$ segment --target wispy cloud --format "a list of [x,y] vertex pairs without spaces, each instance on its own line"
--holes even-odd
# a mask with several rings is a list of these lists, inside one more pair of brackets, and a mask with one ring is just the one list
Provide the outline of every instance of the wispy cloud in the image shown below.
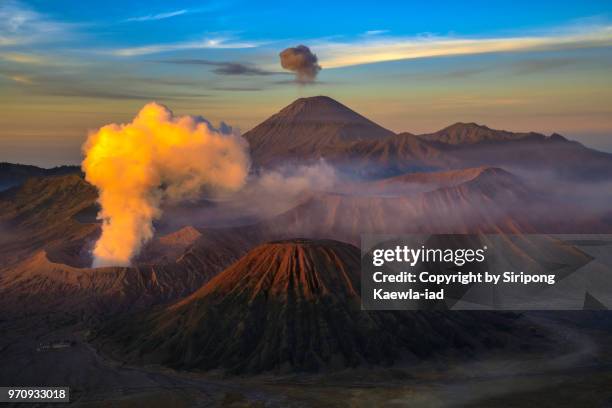
[[26,84],[33,84],[33,81],[29,78],[27,76],[21,75],[14,75],[9,78],[16,82]]
[[321,65],[325,68],[336,68],[382,62],[399,60],[445,56],[509,52],[568,49],[607,46],[612,46],[612,26],[601,26],[599,27],[586,27],[581,30],[574,29],[565,31],[557,30],[553,33],[529,36],[493,38],[467,38],[434,36],[430,35],[413,37],[393,37],[377,36],[373,38],[363,37],[355,41],[338,42],[324,41],[311,44],[319,56]]
[[385,34],[389,32],[389,30],[369,30],[365,32],[364,35],[369,36],[373,36],[378,35]]
[[585,59],[575,58],[552,58],[548,59],[529,59],[517,61],[513,65],[513,72],[518,75],[526,75],[553,70],[568,66],[585,62]]
[[14,82],[22,84],[30,85],[34,83],[34,81],[30,78],[24,75],[19,74],[15,74],[11,75],[9,73],[9,75],[5,75],[8,79]]
[[165,44],[154,44],[135,47],[121,48],[110,51],[111,55],[126,57],[148,55],[174,51],[204,49],[242,49],[258,47],[260,44],[256,42],[250,42],[236,41],[226,38],[211,38],[198,41],[190,41]]
[[211,89],[217,91],[242,92],[254,92],[263,90],[265,88],[259,87],[215,87]]
[[201,65],[218,67],[212,70],[214,72],[221,75],[234,75],[257,76],[263,76],[279,74],[276,72],[264,70],[251,64],[236,62],[231,62],[215,61],[203,59],[171,59],[167,60],[162,60],[157,62],[185,65]]
[[479,68],[472,68],[458,69],[449,71],[439,72],[428,72],[424,73],[412,74],[413,77],[429,79],[464,79],[476,76],[489,70],[490,68],[483,67]]
[[16,86],[22,85],[21,90],[33,96],[47,96],[69,98],[101,99],[116,100],[140,100],[144,101],[161,100],[193,100],[211,97],[215,94],[209,93],[202,87],[202,81],[190,81],[178,79],[170,79],[150,77],[142,77],[107,75],[103,72],[96,72],[96,81],[91,81],[89,76],[72,73],[52,72],[44,71],[39,73],[33,72],[24,73],[13,69],[0,68],[0,81],[5,79],[11,82]]
[[0,52],[0,59],[10,62],[19,64],[38,65],[42,65],[44,64],[49,65],[53,63],[53,61],[47,57],[39,55],[22,53],[8,52]]
[[96,99],[127,100],[141,100],[145,101],[158,100],[177,100],[188,99],[209,98],[210,94],[173,92],[174,93],[143,93],[119,90],[105,89],[101,89],[97,87],[91,87],[87,85],[74,85],[64,84],[61,86],[49,86],[36,89],[36,94],[51,96]]
[[183,9],[179,10],[147,15],[137,17],[133,17],[123,20],[125,22],[138,22],[153,21],[166,19],[186,14],[189,12],[187,9]]
[[220,0],[218,1],[210,1],[205,5],[196,8],[180,9],[171,11],[156,13],[151,13],[125,19],[121,22],[141,22],[162,20],[188,14],[194,14],[218,11],[227,5],[224,0]]
[[69,31],[70,25],[68,24],[55,21],[37,12],[25,5],[17,1],[11,0],[2,0],[0,3],[0,47],[5,46],[17,46],[27,44],[57,41],[61,37],[65,37]]

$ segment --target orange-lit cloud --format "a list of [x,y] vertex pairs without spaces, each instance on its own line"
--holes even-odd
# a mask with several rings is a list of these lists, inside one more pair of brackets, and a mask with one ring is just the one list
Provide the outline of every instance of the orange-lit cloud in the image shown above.
[[85,156],[82,166],[87,180],[98,188],[101,208],[99,216],[103,221],[103,232],[94,249],[94,266],[127,265],[144,243],[152,238],[154,232],[152,223],[162,215],[161,204],[165,201],[175,201],[197,196],[203,189],[232,191],[241,188],[248,173],[249,166],[248,147],[244,139],[230,132],[226,125],[222,125],[220,130],[214,129],[205,119],[189,116],[176,117],[166,106],[150,103],[143,107],[131,123],[107,125],[90,134],[83,148]]

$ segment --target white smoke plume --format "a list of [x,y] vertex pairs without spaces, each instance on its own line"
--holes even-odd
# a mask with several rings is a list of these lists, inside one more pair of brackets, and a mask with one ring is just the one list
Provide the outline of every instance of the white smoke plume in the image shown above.
[[290,198],[306,191],[326,191],[332,189],[337,181],[337,175],[335,169],[321,158],[318,162],[309,165],[291,166],[286,166],[264,172],[260,176],[255,185],[269,196],[277,196],[279,200],[281,197]]
[[231,128],[222,123],[218,130],[202,117],[176,116],[165,106],[155,103],[149,103],[143,107],[131,123],[107,125],[90,134],[83,148],[85,158],[82,165],[87,181],[98,188],[101,210],[98,216],[103,222],[101,235],[94,248],[94,267],[128,265],[133,257],[137,255],[143,244],[152,238],[154,233],[153,221],[162,215],[161,204],[165,202],[174,202],[198,196],[203,190],[220,191],[236,191],[243,186],[249,171],[248,145],[245,140],[231,132]]
[[339,184],[346,184],[340,178],[334,167],[322,159],[317,162],[299,165],[295,164],[264,170],[257,174],[251,174],[243,188],[238,192],[207,197],[206,204],[200,203],[179,203],[178,205],[165,207],[165,213],[169,216],[164,217],[162,229],[172,231],[190,225],[202,228],[220,228],[244,225],[251,225],[278,215],[289,210],[312,195],[336,190]]

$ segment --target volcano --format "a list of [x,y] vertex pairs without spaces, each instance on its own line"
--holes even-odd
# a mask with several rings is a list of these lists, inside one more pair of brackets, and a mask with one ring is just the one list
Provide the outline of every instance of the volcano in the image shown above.
[[269,243],[258,246],[189,297],[158,311],[121,318],[103,327],[97,334],[96,342],[105,351],[128,360],[158,363],[184,369],[220,369],[233,374],[269,372],[280,373],[342,369],[347,367],[387,365],[417,359],[450,350],[472,352],[484,346],[491,348],[508,344],[508,330],[514,327],[513,336],[521,336],[514,315],[494,313],[478,313],[477,319],[470,313],[425,313],[367,312],[360,309],[360,252],[358,248],[338,241],[296,239]]
[[378,140],[394,135],[394,133],[382,127],[331,98],[323,96],[298,99],[251,130],[244,134],[250,145],[253,162],[260,167],[275,164],[288,158],[304,160],[319,158],[347,144],[358,141],[371,140]]
[[493,129],[476,123],[457,123],[433,133],[417,135],[406,132],[397,134],[384,128],[331,98],[323,96],[298,99],[243,135],[250,145],[254,168],[272,167],[287,163],[306,162],[324,158],[333,164],[368,178],[380,178],[411,172],[449,170],[483,166],[534,171],[551,171],[565,178],[590,181],[603,181],[612,178],[612,154],[593,150],[555,133],[549,136],[534,132],[514,132]]
[[51,253],[39,251],[30,258],[0,271],[0,309],[8,316],[18,316],[36,313],[51,314],[57,312],[70,313],[84,317],[94,316],[98,318],[105,316],[175,300],[191,293],[206,281],[208,270],[203,268],[195,268],[179,263],[155,266],[86,268],[80,268],[56,261]]
[[516,133],[503,130],[495,130],[483,125],[472,123],[464,123],[458,122],[434,133],[421,135],[419,137],[428,141],[437,142],[453,145],[459,145],[472,144],[484,142],[494,142],[524,140],[528,139],[535,140],[543,140],[545,136],[534,132],[524,133]]

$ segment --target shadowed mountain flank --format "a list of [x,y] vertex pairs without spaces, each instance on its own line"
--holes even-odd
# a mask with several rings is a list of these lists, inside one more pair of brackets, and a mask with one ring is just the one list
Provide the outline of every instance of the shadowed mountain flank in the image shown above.
[[612,176],[612,154],[590,149],[575,141],[571,141],[556,133],[549,136],[533,132],[513,132],[491,129],[485,126],[472,123],[457,123],[437,132],[418,136],[422,140],[427,142],[444,156],[447,164],[451,167],[500,166],[510,170],[533,171],[546,171],[567,179],[583,180],[591,182],[608,181]]
[[316,159],[348,143],[364,140],[376,140],[394,135],[394,133],[380,126],[331,98],[323,96],[300,98],[243,135],[250,143],[253,162],[258,166],[264,166],[276,163],[288,158],[304,160]]
[[457,169],[483,166],[530,171],[548,171],[566,178],[596,181],[603,181],[612,177],[612,155],[591,149],[555,133],[549,136],[534,132],[514,132],[493,129],[474,123],[457,123],[431,134],[415,135],[408,132],[396,134],[376,124],[329,97],[319,96],[298,99],[243,135],[250,145],[254,168],[271,167],[288,163],[309,162],[323,158],[341,169],[372,178],[396,175],[407,172]]
[[92,316],[99,318],[121,312],[136,310],[153,305],[176,300],[191,293],[208,280],[212,274],[208,268],[194,267],[188,264],[175,263],[160,265],[145,265],[130,267],[81,268],[54,261],[45,251],[40,251],[28,259],[4,270],[0,274],[0,309],[13,315],[63,312],[85,317]]
[[512,336],[521,336],[521,328],[509,334],[516,324],[515,315],[486,313],[471,314],[366,312],[360,309],[360,252],[355,246],[335,241],[299,239],[273,242],[256,247],[192,295],[173,305],[151,313],[140,314],[117,320],[99,331],[96,341],[104,350],[130,360],[159,363],[175,367],[206,370],[217,369],[236,374],[240,373],[322,371],[361,366],[389,365],[416,360],[438,353],[458,351],[469,354],[485,347],[504,347]]
[[472,144],[484,142],[495,142],[526,139],[531,139],[536,140],[545,138],[545,136],[534,132],[522,133],[516,133],[503,130],[495,130],[483,125],[479,125],[475,123],[463,123],[459,122],[454,124],[434,133],[419,135],[419,138],[433,142],[439,142],[453,145]]
[[99,229],[95,219],[97,211],[96,204],[97,190],[78,175],[56,176],[30,178],[21,185],[0,193],[0,232],[6,231],[0,234],[0,266],[25,258],[44,248],[52,250],[60,244],[65,248],[75,246],[70,251],[80,251],[83,241],[96,239]]
[[64,165],[47,169],[31,165],[15,164],[14,163],[0,162],[0,191],[19,185],[29,178],[35,177],[52,176],[71,174],[81,174],[81,170],[79,166]]

